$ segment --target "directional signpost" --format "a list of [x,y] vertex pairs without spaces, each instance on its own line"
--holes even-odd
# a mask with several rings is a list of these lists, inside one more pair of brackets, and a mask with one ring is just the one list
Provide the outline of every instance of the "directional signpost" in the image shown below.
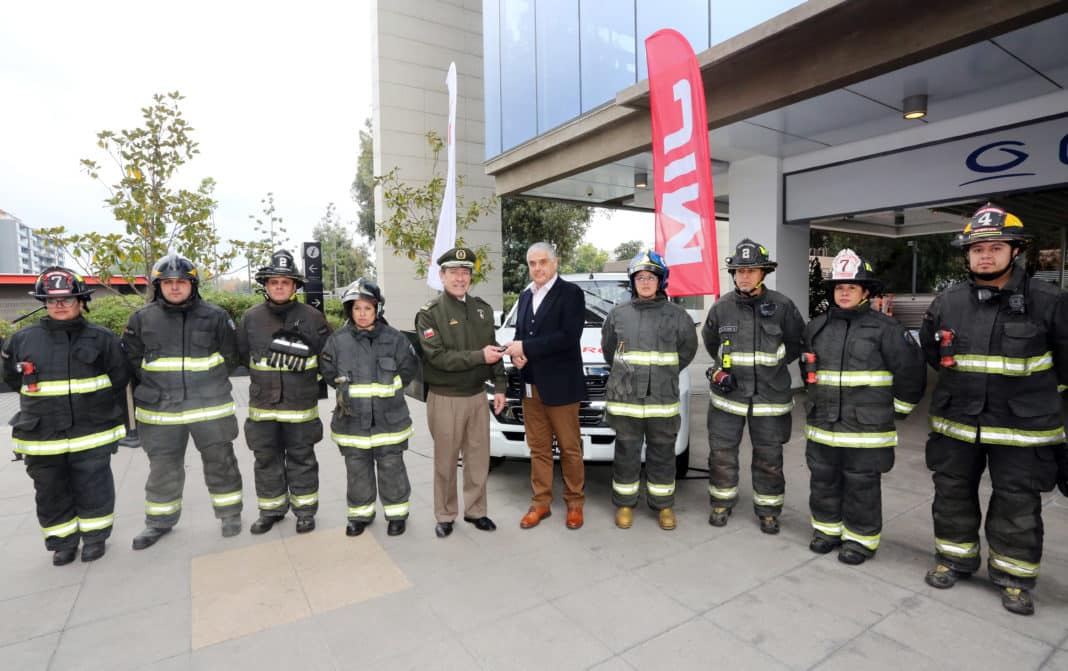
[[[306,282],[304,288],[306,304],[312,306],[325,314],[325,305],[323,293],[321,243],[316,241],[302,243],[302,253]],[[319,398],[327,398],[327,386],[325,380],[320,380]]]

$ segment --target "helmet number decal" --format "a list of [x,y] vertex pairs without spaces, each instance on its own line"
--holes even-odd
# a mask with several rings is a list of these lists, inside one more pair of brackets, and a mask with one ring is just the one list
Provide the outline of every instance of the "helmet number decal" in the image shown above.
[[839,280],[848,280],[855,279],[858,273],[861,261],[859,256],[853,251],[848,249],[844,249],[835,258],[833,264],[832,279]]
[[751,248],[749,247],[743,247],[741,251],[741,255],[743,259],[750,259],[751,257]]
[[977,223],[983,226],[989,226],[994,225],[990,211],[985,211],[980,215],[976,219]]

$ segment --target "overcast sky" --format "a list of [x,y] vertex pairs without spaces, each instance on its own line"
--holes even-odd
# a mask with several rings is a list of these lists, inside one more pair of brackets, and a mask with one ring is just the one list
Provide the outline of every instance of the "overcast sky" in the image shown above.
[[[34,228],[62,225],[73,231],[121,232],[121,227],[102,203],[108,191],[83,173],[78,160],[90,157],[105,165],[104,177],[114,182],[116,176],[95,144],[97,131],[135,128],[142,124],[140,109],[151,103],[152,94],[179,90],[186,98],[180,106],[202,151],[179,172],[179,185],[193,187],[206,175],[216,179],[216,220],[223,238],[249,239],[252,233],[248,214],[260,214],[260,200],[271,190],[296,252],[332,201],[345,223],[357,219],[357,210],[348,193],[357,163],[358,131],[371,112],[370,8],[367,0],[288,2],[204,2],[160,3],[113,0],[62,2],[9,2],[0,17],[0,206]],[[619,212],[609,220],[597,215],[586,239],[609,251],[626,239],[652,240],[652,216]]]

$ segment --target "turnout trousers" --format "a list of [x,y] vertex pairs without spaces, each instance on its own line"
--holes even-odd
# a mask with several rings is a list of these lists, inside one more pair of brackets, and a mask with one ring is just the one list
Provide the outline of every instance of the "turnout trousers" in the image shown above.
[[464,516],[476,519],[487,515],[487,500],[486,487],[489,469],[489,412],[485,393],[481,392],[471,396],[447,396],[430,391],[427,400],[427,421],[434,443],[434,513],[437,522],[453,522],[458,514],[457,483],[457,471],[458,457],[463,456],[463,488]]
[[991,581],[998,586],[1034,589],[1042,553],[1043,535],[1040,492],[1052,490],[1056,479],[1054,452],[1059,446],[1012,446],[982,443],[981,438],[975,443],[964,442],[936,433],[931,433],[926,448],[926,462],[933,475],[935,495],[932,507],[937,560],[941,563],[961,572],[974,573],[980,567],[980,545],[979,532],[981,517],[978,489],[983,470],[989,467],[992,490],[985,523],[985,533],[989,545],[988,570]]
[[882,521],[881,498],[881,476],[892,469],[894,462],[893,447],[872,448],[834,447],[809,440],[806,449],[806,459],[811,474],[809,500],[812,525],[816,534],[836,541],[841,539],[843,547],[853,549],[867,557],[873,557],[880,544]]
[[158,528],[171,528],[179,521],[185,478],[185,454],[188,441],[191,436],[201,456],[205,480],[217,518],[239,515],[242,509],[242,480],[232,443],[238,434],[236,418],[232,415],[218,419],[188,424],[164,425],[141,422],[138,426],[150,465],[150,471],[146,486],[146,526]]
[[354,448],[348,447],[343,450],[347,473],[347,518],[351,520],[369,522],[375,518],[375,498],[380,495],[385,516],[389,520],[404,520],[408,518],[411,487],[402,455],[409,445],[406,440],[400,443],[366,448]]
[[608,422],[616,432],[612,484],[612,501],[615,506],[634,507],[638,502],[640,490],[641,450],[644,442],[646,448],[645,461],[647,503],[654,511],[673,507],[675,495],[675,442],[680,424],[680,416],[660,418],[637,418],[620,415],[609,415]]
[[36,495],[36,510],[47,550],[53,551],[77,548],[80,538],[85,545],[102,542],[110,536],[114,517],[115,492],[110,460],[116,443],[87,450],[53,455],[26,455],[24,458],[28,474],[33,481]]
[[771,416],[754,416],[750,407],[748,417],[729,413],[710,405],[707,416],[709,443],[709,491],[711,506],[731,509],[736,505],[739,479],[739,447],[747,420],[752,447],[751,471],[754,509],[757,516],[779,516],[784,503],[785,482],[783,472],[783,443],[790,439],[792,418],[790,414]]
[[297,518],[313,518],[318,509],[318,477],[319,467],[313,446],[323,438],[323,426],[321,420],[317,418],[309,421],[300,422],[260,421],[245,420],[244,429],[245,439],[254,456],[254,477],[259,509],[262,516],[281,519],[291,507]]

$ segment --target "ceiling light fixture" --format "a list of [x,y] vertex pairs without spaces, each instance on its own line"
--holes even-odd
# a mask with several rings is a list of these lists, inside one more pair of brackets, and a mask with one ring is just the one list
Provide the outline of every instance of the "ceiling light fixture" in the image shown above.
[[635,173],[634,178],[634,189],[644,189],[648,188],[648,173],[644,171],[640,171]]
[[927,94],[918,94],[905,97],[902,104],[903,108],[902,111],[904,119],[913,120],[923,118],[927,113]]

